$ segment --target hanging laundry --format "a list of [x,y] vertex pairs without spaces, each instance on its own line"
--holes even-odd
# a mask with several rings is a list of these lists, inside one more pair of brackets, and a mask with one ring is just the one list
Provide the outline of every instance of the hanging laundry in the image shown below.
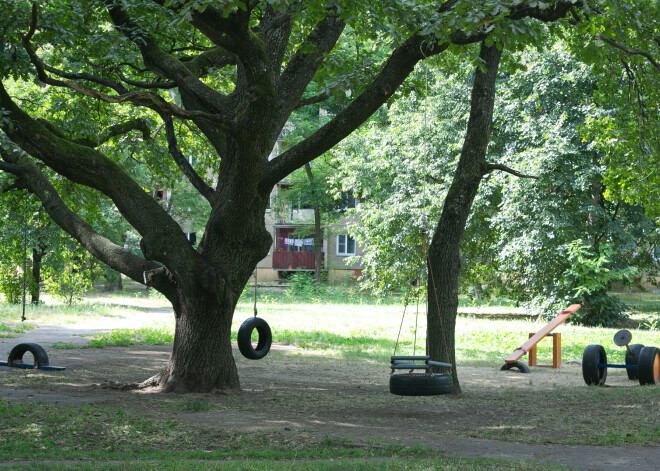
[[294,245],[297,247],[302,247],[303,245],[303,239],[295,239],[294,241]]
[[305,246],[310,246],[314,245],[314,238],[307,238],[303,240]]

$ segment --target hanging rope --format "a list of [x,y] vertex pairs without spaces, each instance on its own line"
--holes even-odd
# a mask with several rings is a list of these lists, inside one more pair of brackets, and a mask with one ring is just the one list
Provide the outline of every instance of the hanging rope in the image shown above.
[[393,355],[396,355],[397,350],[404,320],[408,304],[408,297],[406,297],[406,299],[404,303],[404,308],[402,317],[399,330],[396,341],[394,350]]
[[[443,318],[440,314],[440,305],[437,292],[437,288],[429,255],[430,243],[430,236],[431,232],[426,210],[426,206],[430,200],[427,187],[427,174],[425,171],[423,181],[423,195],[422,218],[423,232],[422,253],[425,254],[424,260],[427,268],[426,279],[431,281],[431,287],[435,300],[439,323],[440,330],[444,331],[445,327]],[[427,56],[426,57],[420,45],[420,51],[424,57],[425,75],[425,82],[424,121],[425,165],[425,169],[429,169],[429,154],[428,137],[429,133],[428,104],[428,63],[426,62]],[[430,310],[430,293],[427,293],[426,302],[426,307],[427,317]],[[444,342],[444,352],[446,359],[449,359],[448,343]],[[427,349],[428,347],[428,325],[427,327]],[[424,267],[419,270],[423,273]]]
[[254,317],[256,318],[258,314],[257,307],[257,277],[258,271],[255,267],[255,274],[254,293]]
[[418,288],[416,295],[416,314],[415,323],[413,351],[413,356],[417,355],[416,354],[416,346],[417,330],[418,326],[419,310],[419,290]]
[[28,192],[26,188],[25,192],[24,203],[24,223],[23,246],[24,250],[23,257],[23,286],[22,309],[22,313],[21,322],[24,322],[26,319],[25,313],[26,307],[26,302],[27,260],[27,224],[28,202]]

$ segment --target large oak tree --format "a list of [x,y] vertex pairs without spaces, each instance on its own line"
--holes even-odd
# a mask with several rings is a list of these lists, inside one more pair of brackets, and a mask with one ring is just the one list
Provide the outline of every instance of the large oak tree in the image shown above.
[[[458,46],[488,41],[491,52],[493,42],[506,43],[509,36],[534,35],[536,24],[563,19],[582,2],[505,0],[476,5],[472,1],[449,0],[441,4],[400,0],[382,5],[379,2],[344,1],[194,1],[161,0],[49,1],[2,0],[0,7],[6,13],[0,31],[0,126],[3,132],[1,170],[17,177],[16,187],[25,187],[40,199],[51,218],[97,258],[135,280],[161,291],[172,303],[176,318],[175,342],[168,366],[142,384],[168,391],[207,391],[215,388],[240,388],[237,370],[231,353],[230,328],[235,304],[257,262],[269,252],[271,236],[265,229],[264,215],[273,185],[322,154],[350,134],[397,91],[419,61]],[[211,211],[198,247],[193,249],[180,226],[143,186],[128,163],[132,160],[118,157],[107,144],[122,146],[122,136],[139,131],[143,138],[165,136],[169,157],[205,200]],[[358,80],[353,80],[349,103],[326,124],[272,161],[267,157],[290,116],[297,108],[327,98],[333,84],[351,75],[350,68],[361,62],[355,57],[334,53],[347,32],[364,35],[379,43],[385,59],[368,65]],[[103,193],[141,237],[142,258],[101,235],[101,233],[69,208],[53,183],[63,178]],[[212,185],[202,169],[195,168],[182,150],[183,133],[197,134],[215,156],[207,161],[210,172],[218,181]],[[466,186],[456,193],[459,205],[447,204],[447,211],[469,211],[463,193],[470,197],[483,174],[483,158],[473,160],[477,166],[466,171]],[[95,103],[108,117],[105,129],[76,114],[72,103]],[[47,112],[26,93],[27,84],[36,80],[58,106],[50,106]],[[430,313],[443,319],[455,318],[454,285],[440,296],[441,308]],[[437,251],[445,242],[434,240],[430,261],[433,264],[458,263],[452,253],[443,255]],[[444,325],[437,352],[453,345],[453,330]],[[460,235],[446,233],[442,224],[435,236],[447,238],[448,251],[458,250],[456,240]],[[445,230],[460,231],[462,215]],[[326,89],[317,96],[309,96],[320,82]],[[479,155],[486,142],[474,142]]]

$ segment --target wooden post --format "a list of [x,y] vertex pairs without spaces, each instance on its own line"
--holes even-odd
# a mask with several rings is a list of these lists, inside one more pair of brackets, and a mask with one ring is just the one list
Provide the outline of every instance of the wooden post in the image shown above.
[[[537,349],[535,344],[528,352],[528,366],[536,366],[537,364]],[[529,333],[529,338],[531,339],[535,334],[536,333]]]
[[552,364],[553,368],[559,368],[561,364],[561,333],[555,333],[550,335],[554,336],[553,337],[553,362]]
[[[546,336],[552,337],[552,368],[559,368],[561,364],[561,333],[551,333]],[[528,366],[537,366],[537,346],[535,345],[528,350]],[[530,340],[536,333],[529,333]],[[541,366],[547,366],[546,364]]]

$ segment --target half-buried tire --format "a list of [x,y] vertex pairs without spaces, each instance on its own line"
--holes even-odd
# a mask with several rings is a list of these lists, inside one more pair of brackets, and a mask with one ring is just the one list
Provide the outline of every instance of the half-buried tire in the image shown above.
[[391,393],[396,395],[407,396],[424,396],[448,394],[452,392],[452,374],[411,373],[402,373],[400,374],[391,374],[389,384]]
[[35,368],[41,366],[49,366],[49,359],[47,353],[39,344],[33,343],[20,343],[11,349],[8,359],[8,364],[11,365],[14,363],[23,363],[23,356],[26,352],[30,352],[33,355]]
[[645,347],[641,349],[638,360],[639,360],[638,378],[640,385],[654,385],[660,383],[660,349],[653,347]]
[[[645,346],[641,344],[634,344],[629,346],[629,350],[626,350],[625,359],[625,365],[629,366],[632,365],[638,365],[639,355],[642,348]],[[638,369],[626,369],[627,375],[630,380],[634,380],[638,379]]]
[[607,375],[607,366],[599,366],[607,363],[607,359],[605,349],[600,345],[589,345],[584,350],[582,362],[582,371],[584,380],[587,385],[594,385],[601,386],[605,383]]
[[[237,341],[238,347],[243,356],[249,359],[257,360],[266,356],[269,352],[272,342],[272,332],[267,322],[261,318],[257,317],[252,317],[243,322],[239,329],[237,336]],[[258,335],[258,340],[256,348],[252,345],[251,335],[256,328]]]

